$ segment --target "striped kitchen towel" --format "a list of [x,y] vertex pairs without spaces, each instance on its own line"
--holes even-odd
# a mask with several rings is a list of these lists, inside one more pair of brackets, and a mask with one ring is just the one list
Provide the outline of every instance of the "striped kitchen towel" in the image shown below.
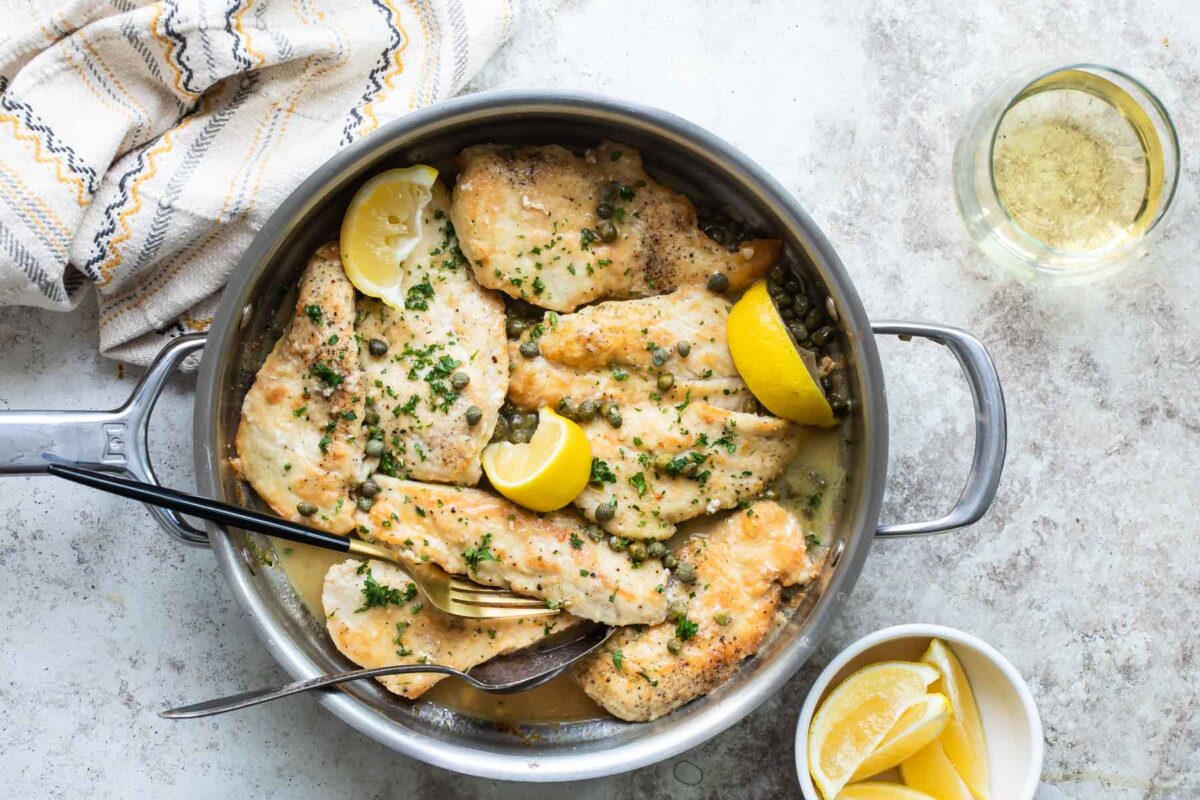
[[391,119],[457,92],[506,37],[513,15],[510,0],[79,0],[61,2],[0,0],[0,303],[68,310],[76,305],[90,282],[99,292],[101,351],[114,358],[146,364],[169,338],[207,327],[227,276],[262,223],[295,186],[330,155]]

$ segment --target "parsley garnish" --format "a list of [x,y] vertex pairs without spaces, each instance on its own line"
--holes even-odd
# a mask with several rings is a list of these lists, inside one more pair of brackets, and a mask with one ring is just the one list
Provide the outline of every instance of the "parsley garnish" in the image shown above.
[[[571,531],[569,538],[570,548],[578,550],[583,548],[583,540],[576,531]],[[586,576],[587,572],[582,570],[582,574]]]
[[344,377],[329,366],[321,362],[316,362],[310,369],[310,374],[322,381],[330,387],[336,387],[340,385],[344,382]]
[[414,285],[408,289],[405,300],[405,308],[411,310],[419,310],[423,311],[428,309],[428,301],[434,297],[434,289],[430,283],[428,274],[426,274],[422,282]]
[[313,304],[309,304],[304,307],[304,311],[313,324],[319,326],[324,324],[323,310],[320,305]]
[[658,687],[658,681],[650,678],[648,674],[644,671],[639,671],[638,675],[648,682],[652,687]]
[[592,457],[591,470],[589,482],[599,484],[606,483],[612,483],[616,481],[616,477],[606,462],[596,457]]
[[462,556],[471,570],[476,570],[480,563],[487,561],[498,561],[497,557],[489,550],[492,537],[491,533],[484,534],[476,545],[463,552]]
[[645,477],[642,472],[639,472],[628,479],[628,483],[637,490],[639,499],[647,492],[647,485]]
[[580,236],[580,248],[586,251],[590,249],[590,245],[599,239],[596,233],[589,228],[584,227],[581,231]]
[[612,375],[615,380],[619,382],[626,380],[629,376],[628,372],[627,372],[619,367],[612,368]]
[[676,638],[682,641],[687,641],[695,637],[698,631],[699,623],[692,621],[685,615],[676,623]]
[[398,605],[411,601],[417,596],[417,590],[415,584],[409,582],[404,590],[391,587],[377,582],[368,567],[365,571],[364,585],[362,591],[364,598],[364,605],[356,610],[356,613],[363,612],[371,608],[382,607],[393,604]]
[[614,666],[618,671],[622,669],[623,663],[623,652],[619,649],[613,651],[611,655]]

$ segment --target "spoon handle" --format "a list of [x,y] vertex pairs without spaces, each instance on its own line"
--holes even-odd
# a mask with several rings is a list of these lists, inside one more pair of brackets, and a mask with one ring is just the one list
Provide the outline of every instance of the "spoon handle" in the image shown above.
[[459,670],[439,665],[396,665],[385,667],[355,670],[330,674],[290,683],[280,687],[248,691],[160,712],[160,717],[172,719],[188,719],[216,715],[257,705],[311,690],[328,687],[355,680],[393,675],[420,673],[436,673],[454,676],[466,681],[477,688],[484,688],[479,682]]

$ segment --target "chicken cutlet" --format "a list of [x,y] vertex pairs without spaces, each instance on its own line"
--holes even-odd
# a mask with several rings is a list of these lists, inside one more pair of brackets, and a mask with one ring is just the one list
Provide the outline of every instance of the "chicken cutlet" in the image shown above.
[[[730,305],[726,299],[699,286],[687,286],[668,294],[641,299],[603,302],[527,329],[517,341],[510,342],[509,399],[525,408],[553,407],[564,397],[576,405],[590,399],[595,403],[605,400],[622,404],[645,401],[653,396],[673,405],[689,399],[733,410],[756,404],[734,366],[726,340],[725,328]],[[522,357],[519,346],[535,339],[539,354],[532,358]]]
[[461,168],[453,194],[452,218],[464,252],[481,284],[548,309],[567,312],[596,299],[641,297],[667,292],[689,284],[705,284],[716,272],[724,276],[730,291],[743,289],[765,274],[783,252],[780,241],[760,239],[743,242],[733,253],[700,231],[694,206],[687,197],[657,182],[645,172],[639,151],[627,145],[606,142],[581,157],[558,145],[530,146],[482,145],[465,148],[458,158]]
[[[449,615],[422,601],[414,584],[394,565],[379,561],[360,562],[352,559],[331,567],[324,578],[322,598],[328,632],[339,651],[357,665],[368,668],[407,664],[438,664],[463,670],[530,645],[578,622],[566,613],[553,617],[477,620]],[[379,677],[378,681],[391,692],[409,699],[415,699],[447,676],[431,673]]]
[[486,491],[392,479],[376,476],[380,491],[369,512],[359,514],[360,530],[367,538],[397,547],[404,558],[415,563],[429,561],[454,574],[463,574],[482,584],[505,587],[563,608],[580,617],[612,625],[659,623],[666,616],[667,602],[659,588],[667,582],[668,574],[658,559],[635,565],[626,554],[611,550],[597,530],[572,510],[537,514]]
[[716,689],[736,671],[742,660],[756,653],[782,623],[780,612],[781,586],[803,584],[815,578],[818,569],[807,556],[803,530],[795,517],[778,504],[766,500],[734,513],[716,524],[711,533],[691,535],[676,553],[681,563],[694,567],[696,581],[683,587],[673,578],[668,590],[673,599],[670,619],[650,627],[626,627],[616,633],[600,650],[575,668],[574,679],[592,699],[618,718],[630,721],[650,721]]
[[276,342],[244,400],[235,444],[238,457],[231,460],[234,469],[279,516],[343,534],[354,528],[354,501],[348,495],[362,468],[362,441],[359,435],[364,407],[358,349],[354,335],[355,293],[342,268],[337,245],[329,244],[317,249],[301,279],[295,314],[283,337]]
[[509,361],[505,340],[504,306],[501,298],[477,285],[461,253],[449,219],[449,194],[440,183],[434,183],[431,202],[425,207],[421,239],[403,263],[405,307],[392,308],[376,298],[359,298],[357,332],[362,341],[361,356],[368,420],[385,449],[377,467],[387,475],[473,486],[481,478],[480,455],[492,435],[507,386]]
[[787,466],[799,450],[801,430],[796,424],[777,418],[730,411],[705,403],[659,404],[647,403],[621,409],[622,424],[618,429],[600,418],[582,425],[592,447],[594,480],[573,502],[587,516],[615,535],[633,539],[666,539],[675,533],[675,523],[731,507],[762,492]]

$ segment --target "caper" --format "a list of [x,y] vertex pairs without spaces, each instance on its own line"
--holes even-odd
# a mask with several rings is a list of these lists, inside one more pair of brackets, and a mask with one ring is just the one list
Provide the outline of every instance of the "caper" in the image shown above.
[[671,622],[677,622],[686,616],[687,610],[687,603],[681,600],[675,600],[669,604],[667,615],[667,620]]
[[831,377],[827,375],[820,379],[821,386],[824,391],[828,394],[832,390],[833,382]]
[[595,228],[602,242],[612,242],[617,239],[618,233],[616,225],[610,220],[602,220]]
[[813,308],[804,316],[804,323],[807,328],[814,330],[820,327],[824,321],[824,312],[819,308]]
[[504,416],[499,416],[497,420],[494,432],[492,437],[494,441],[503,441],[508,439],[510,431],[509,422]]
[[597,216],[603,219],[608,219],[612,217],[614,212],[614,206],[610,203],[602,203],[597,206],[596,211]]
[[834,329],[828,326],[824,326],[816,330],[812,335],[812,342],[821,347],[831,341],[834,335]]
[[385,449],[384,443],[382,440],[373,438],[368,440],[365,446],[365,454],[369,457],[378,457],[382,455]]
[[630,200],[634,198],[634,193],[631,187],[625,184],[617,182],[616,184],[616,188],[619,195],[623,200]]
[[604,540],[605,536],[602,529],[595,525],[590,524],[585,527],[585,533],[592,542],[598,543]]
[[676,344],[676,349],[679,355],[686,358],[690,354],[691,348],[691,344],[686,341],[681,341]]
[[840,394],[835,392],[830,394],[828,399],[831,407],[835,412],[842,412],[848,410],[849,406],[849,400]]
[[526,358],[533,358],[539,355],[540,350],[536,341],[531,340],[522,343],[519,347],[520,354]]
[[513,430],[521,429],[524,425],[525,415],[518,411],[513,411],[508,417],[509,427]]
[[789,325],[789,329],[792,335],[797,342],[803,341],[809,337],[809,332],[808,330],[801,321],[794,321]]
[[775,488],[771,487],[766,489],[763,493],[764,499],[774,501],[779,499],[779,492]]
[[729,287],[729,279],[724,273],[716,272],[711,275],[707,282],[707,289],[714,292],[723,292]]
[[789,322],[796,319],[797,315],[794,309],[790,306],[784,306],[778,310],[780,315],[785,321]]
[[629,546],[629,542],[628,540],[614,534],[609,537],[608,542],[610,549],[618,552],[626,550]]
[[615,404],[609,401],[601,401],[598,406],[598,412],[600,416],[606,418],[611,415],[616,407]]
[[699,474],[700,468],[700,464],[693,460],[685,465],[681,471],[681,474],[688,478],[695,478]]
[[451,375],[451,386],[454,391],[461,392],[470,382],[470,376],[464,372],[456,372]]
[[358,509],[364,512],[369,512],[374,504],[373,498],[360,495],[357,499],[357,505]]
[[758,409],[758,403],[756,399],[752,397],[745,399],[742,404],[742,410],[746,413],[757,413]]
[[539,416],[537,412],[529,411],[524,415],[522,427],[531,431],[536,430],[539,423]]
[[661,558],[667,553],[666,545],[662,542],[656,541],[647,546],[647,553],[650,558]]
[[781,282],[786,278],[785,269],[782,264],[776,264],[769,270],[769,279],[777,283]]
[[389,346],[385,340],[377,338],[369,339],[368,348],[370,354],[377,357],[385,355],[388,351]]
[[473,427],[479,423],[482,419],[483,413],[481,408],[475,405],[471,405],[465,413],[465,418],[468,425]]
[[619,192],[616,184],[610,182],[601,186],[599,193],[599,198],[602,203],[614,203],[618,198]]
[[506,322],[506,332],[508,337],[512,339],[519,338],[526,328],[526,324],[523,320],[516,318],[509,318]]
[[668,569],[674,570],[679,563],[676,557],[672,554],[668,553],[662,559],[663,566]]
[[575,420],[579,422],[587,422],[594,419],[597,411],[597,404],[592,400],[585,400],[579,404],[575,412]]
[[679,639],[673,638],[667,642],[667,648],[670,653],[674,655],[679,655],[682,650],[682,643]]
[[732,622],[732,618],[731,614],[725,611],[719,611],[714,614],[713,618],[716,623],[723,626],[728,625]]
[[376,496],[380,491],[379,485],[372,479],[368,478],[359,485],[358,490],[359,495],[370,498]]
[[812,304],[809,298],[806,294],[797,294],[792,301],[792,306],[797,313],[798,314],[805,314],[811,309]]
[[575,419],[577,414],[577,410],[573,400],[569,397],[561,397],[556,406],[556,410],[560,415],[569,419]]
[[636,542],[629,545],[628,550],[631,559],[636,562],[640,562],[646,560],[649,551],[644,543]]
[[677,567],[673,570],[675,577],[681,582],[685,584],[691,584],[695,582],[697,578],[695,569],[691,564],[685,563],[679,563]]
[[511,416],[512,413],[517,410],[517,407],[513,404],[511,400],[505,399],[502,404],[499,411],[500,415],[504,417]]
[[380,421],[380,415],[374,411],[365,413],[363,421],[365,425],[369,427],[378,425]]
[[798,281],[793,274],[787,274],[782,281],[782,285],[789,294],[793,294],[799,290],[800,286]]
[[657,386],[660,391],[669,391],[673,386],[675,381],[672,373],[661,373],[657,379]]
[[606,420],[611,427],[615,428],[619,428],[622,426],[623,420],[622,416],[618,408],[614,407],[607,416]]
[[777,305],[783,305],[787,298],[787,292],[783,287],[777,284],[770,284],[768,288],[768,294],[772,300],[776,302]]
[[313,515],[318,511],[318,507],[313,503],[302,501],[297,504],[296,509],[299,514],[304,517],[309,517]]
[[610,521],[615,517],[616,509],[616,504],[610,501],[597,506],[594,512],[595,519],[599,522],[606,522]]
[[510,432],[510,441],[515,444],[527,444],[532,440],[533,431],[523,428],[522,429],[514,430]]
[[665,364],[668,358],[668,354],[666,350],[656,347],[652,352],[652,361],[655,366],[661,366]]

